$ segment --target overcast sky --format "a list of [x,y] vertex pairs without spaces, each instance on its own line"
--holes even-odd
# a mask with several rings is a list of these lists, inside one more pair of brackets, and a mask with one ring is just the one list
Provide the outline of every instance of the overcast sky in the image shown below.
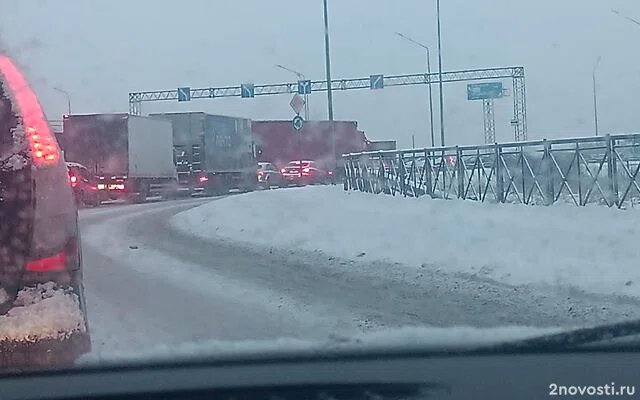
[[[58,86],[70,93],[73,113],[128,111],[128,92],[142,90],[174,89],[179,86],[203,87],[232,86],[245,82],[260,84],[296,81],[296,76],[273,66],[278,63],[299,71],[314,80],[325,79],[322,0],[0,0],[0,31],[2,46],[24,67],[50,119],[58,119],[67,110],[67,99],[52,88]],[[612,7],[640,20],[640,3],[636,0],[441,0],[443,70],[525,66],[529,138],[593,135],[592,69],[598,55],[603,57],[597,71],[600,130],[607,133],[640,131],[640,51],[640,27],[610,12]],[[378,73],[388,75],[425,72],[425,51],[393,34],[396,30],[432,47],[432,70],[437,71],[436,0],[328,0],[333,78],[356,78]],[[409,147],[414,133],[418,147],[426,145],[429,135],[427,86],[389,87],[379,91],[357,90],[334,93],[335,119],[355,120],[373,139],[397,139],[401,147]],[[289,106],[290,94],[243,99],[195,100],[189,103],[166,102],[144,103],[144,112],[193,110],[261,119],[289,119],[294,115]],[[482,143],[482,105],[466,100],[466,83],[451,83],[444,86],[447,145]],[[512,97],[495,101],[497,141],[511,140]],[[326,92],[310,96],[311,116],[315,119],[327,118]],[[435,90],[436,131],[438,97]]]

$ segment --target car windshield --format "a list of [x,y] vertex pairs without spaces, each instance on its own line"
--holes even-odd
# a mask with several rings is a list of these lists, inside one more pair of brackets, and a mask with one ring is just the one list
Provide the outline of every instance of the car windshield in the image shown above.
[[[415,337],[444,344],[482,338],[500,342],[544,332],[640,318],[640,127],[637,109],[638,54],[631,48],[640,34],[640,1],[607,1],[405,0],[401,2],[256,0],[0,1],[0,238],[0,373],[15,361],[36,369],[140,359],[149,354],[165,354],[170,360],[210,352],[256,352],[268,345],[283,349],[345,337],[360,343],[392,342],[410,345]],[[41,358],[42,365],[20,354],[58,354]]]

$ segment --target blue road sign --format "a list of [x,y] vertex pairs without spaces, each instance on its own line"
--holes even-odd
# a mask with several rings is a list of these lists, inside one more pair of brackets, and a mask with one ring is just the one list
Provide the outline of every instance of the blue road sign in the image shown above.
[[311,80],[299,80],[298,83],[298,94],[304,95],[308,95],[311,94]]
[[502,82],[484,82],[486,83],[470,84],[467,85],[467,90],[468,100],[481,100],[498,98],[503,97],[503,93],[504,91]]
[[304,122],[303,118],[299,115],[297,115],[293,118],[292,123],[293,127],[296,131],[300,131],[303,128]]
[[241,97],[244,98],[252,98],[255,96],[254,85],[252,84],[242,84],[241,87]]
[[384,87],[384,78],[382,74],[377,74],[375,75],[370,75],[370,89],[383,89]]
[[191,100],[191,98],[190,87],[182,87],[177,89],[178,93],[178,101],[181,102],[187,102]]

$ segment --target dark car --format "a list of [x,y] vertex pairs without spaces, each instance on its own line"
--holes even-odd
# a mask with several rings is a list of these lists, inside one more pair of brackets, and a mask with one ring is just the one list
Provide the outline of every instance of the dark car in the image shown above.
[[288,184],[304,185],[311,184],[327,184],[332,182],[332,171],[329,171],[318,163],[310,160],[304,160],[300,161],[290,161],[285,167],[280,170],[284,181]]
[[10,59],[0,54],[0,286],[8,295],[8,300],[0,305],[0,316],[11,308],[20,290],[42,283],[53,282],[57,287],[74,291],[84,318],[85,328],[79,332],[83,338],[84,353],[90,349],[83,282],[81,238],[78,223],[78,212],[67,169],[57,142],[44,115],[38,100],[21,73]]
[[66,162],[66,165],[69,172],[69,181],[74,193],[77,205],[80,207],[85,206],[91,206],[96,207],[100,205],[101,201],[101,191],[98,190],[98,178],[94,175],[84,166],[80,164],[72,162]]
[[283,179],[281,173],[275,164],[267,162],[259,162],[258,165],[257,178],[259,186],[265,189],[269,189],[273,186],[283,186]]

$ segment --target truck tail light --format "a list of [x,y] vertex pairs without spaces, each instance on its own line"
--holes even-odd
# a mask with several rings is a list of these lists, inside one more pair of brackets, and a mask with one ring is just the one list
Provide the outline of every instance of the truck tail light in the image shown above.
[[22,116],[23,127],[29,144],[35,166],[40,167],[56,164],[60,158],[60,151],[43,112],[39,102],[35,94],[30,88],[26,80],[22,74],[8,57],[0,54],[0,71],[5,77],[9,87],[15,99],[18,110]]

